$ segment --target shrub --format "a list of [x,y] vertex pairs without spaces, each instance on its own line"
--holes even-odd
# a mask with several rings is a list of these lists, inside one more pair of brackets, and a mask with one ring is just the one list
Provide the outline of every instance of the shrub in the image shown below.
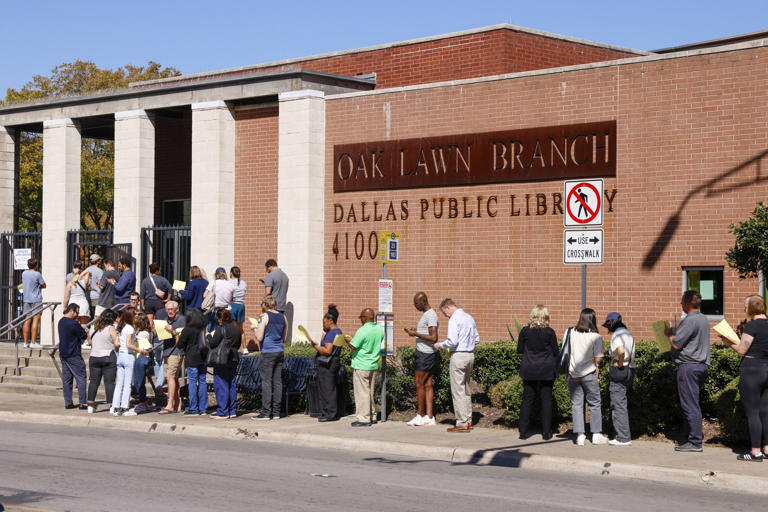
[[745,412],[741,403],[740,394],[738,388],[739,377],[730,381],[720,393],[715,402],[715,408],[719,422],[721,435],[730,441],[734,442],[749,441],[749,436],[748,425]]
[[478,383],[482,386],[487,394],[493,386],[502,381],[510,379],[514,375],[518,375],[522,356],[517,353],[517,342],[505,341],[498,342],[486,343],[478,345],[475,350],[475,359],[472,377]]
[[739,374],[739,368],[741,360],[741,356],[729,348],[720,344],[711,346],[711,362],[702,391],[702,411],[705,417],[716,417],[718,414],[716,403],[721,393]]
[[494,407],[507,409],[503,416],[504,421],[511,424],[518,424],[519,416],[523,390],[523,384],[522,380],[518,375],[514,375],[510,379],[502,381],[493,386],[490,392],[490,401]]

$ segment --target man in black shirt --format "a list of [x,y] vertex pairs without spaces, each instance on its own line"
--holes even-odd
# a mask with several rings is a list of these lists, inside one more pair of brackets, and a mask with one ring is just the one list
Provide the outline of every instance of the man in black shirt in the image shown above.
[[79,400],[79,409],[86,409],[86,368],[81,353],[81,344],[87,337],[86,331],[76,319],[79,313],[79,305],[72,303],[67,306],[58,324],[59,346],[59,353],[62,366],[62,375],[63,393],[66,409],[72,409],[78,407],[73,404],[72,396],[73,390],[73,378],[77,381]]

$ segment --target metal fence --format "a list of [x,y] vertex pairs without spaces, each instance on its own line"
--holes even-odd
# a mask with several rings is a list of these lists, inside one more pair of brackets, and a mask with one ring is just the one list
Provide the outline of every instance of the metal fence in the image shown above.
[[[22,297],[18,287],[21,283],[22,272],[27,269],[27,257],[41,258],[42,250],[42,232],[11,233],[7,232],[0,234],[0,325],[4,325],[21,314],[22,304]],[[41,261],[40,270],[42,271],[45,263]],[[20,256],[16,262],[14,255]],[[24,249],[29,249],[29,251],[20,251]]]
[[132,258],[132,244],[128,243],[116,244],[113,243],[113,230],[72,230],[67,232],[67,255],[66,268],[71,271],[71,266],[74,261],[79,261],[83,263],[83,269],[91,264],[89,260],[91,254],[99,254],[102,258],[111,260],[116,263],[120,258],[125,257]]
[[161,274],[172,283],[174,280],[188,281],[191,258],[191,226],[157,226],[142,228],[141,233],[141,259],[143,263],[141,271],[141,280],[145,279],[148,275],[148,265],[152,262],[157,262],[161,268]]

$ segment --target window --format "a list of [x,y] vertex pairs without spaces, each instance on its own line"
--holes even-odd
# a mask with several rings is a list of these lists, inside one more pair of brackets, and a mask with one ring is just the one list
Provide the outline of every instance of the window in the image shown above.
[[162,203],[162,225],[169,226],[189,226],[191,223],[191,199],[184,199],[182,200],[164,200]]
[[723,267],[683,267],[684,279],[683,283],[684,287],[684,291],[690,289],[697,290],[702,296],[701,312],[705,315],[712,317],[723,317],[724,313],[724,272]]

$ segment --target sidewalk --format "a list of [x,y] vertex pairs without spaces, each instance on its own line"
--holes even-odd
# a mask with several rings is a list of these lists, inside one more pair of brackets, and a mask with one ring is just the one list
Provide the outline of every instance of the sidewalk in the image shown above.
[[113,417],[108,414],[108,407],[102,406],[93,416],[78,410],[64,410],[63,399],[0,393],[0,420],[102,428],[219,438],[255,440],[305,446],[361,451],[445,461],[457,464],[499,465],[515,468],[574,472],[606,477],[611,476],[768,495],[768,463],[739,462],[731,449],[705,446],[704,453],[676,453],[671,443],[634,441],[630,447],[592,446],[589,442],[583,447],[576,446],[570,437],[558,436],[546,443],[537,435],[521,442],[516,431],[476,428],[470,433],[446,433],[446,425],[431,427],[408,427],[402,422],[379,423],[371,427],[351,428],[351,416],[336,422],[320,423],[308,416],[297,414],[276,421],[256,422],[250,420],[251,414],[225,421],[215,421],[204,417],[148,413],[133,417]]

